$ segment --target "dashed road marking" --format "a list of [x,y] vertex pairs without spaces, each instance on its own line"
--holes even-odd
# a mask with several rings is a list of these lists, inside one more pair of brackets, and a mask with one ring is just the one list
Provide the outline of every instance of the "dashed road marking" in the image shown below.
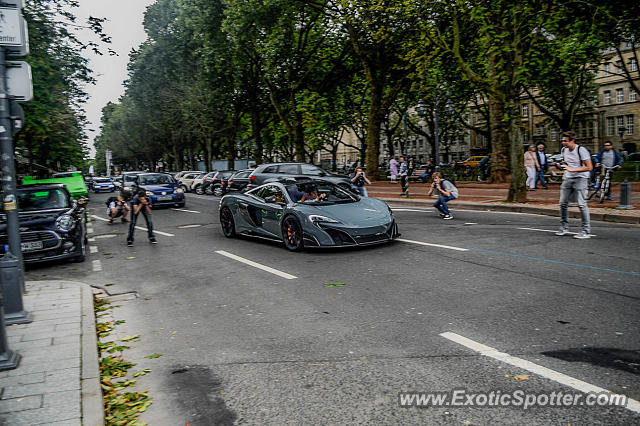
[[99,247],[91,245],[93,246],[89,246],[90,253],[96,253],[98,252],[98,248]]
[[201,212],[199,211],[191,210],[180,208],[171,208],[171,210],[185,212],[200,214]]
[[[558,231],[556,230],[551,230],[535,228],[523,227],[519,227],[516,229],[522,230],[537,231],[541,232],[554,233]],[[568,232],[567,234],[573,235],[577,235],[577,233],[573,232]],[[595,234],[591,234],[592,238],[593,237],[597,236]]]
[[244,258],[222,250],[219,250],[215,252],[227,257],[251,266],[282,277],[286,279],[295,279],[298,277],[275,269],[258,263]]
[[[165,236],[173,237],[176,235],[174,234],[173,234],[161,231],[158,231],[154,229],[154,233]],[[98,216],[96,215],[92,215],[93,218],[103,221],[108,222],[109,220]],[[147,229],[143,227],[139,226],[137,226],[134,228],[141,230],[146,231]]]
[[101,262],[100,260],[93,260],[92,262],[92,266],[93,272],[98,272],[102,271],[102,267]]
[[458,251],[469,251],[469,249],[464,248],[445,245],[430,243],[429,243],[418,241],[399,238],[396,240],[398,241],[407,243],[420,245],[446,249]]
[[119,235],[115,234],[106,234],[102,235],[98,235],[93,238],[95,239],[101,239],[117,237]]
[[90,242],[95,242],[95,238],[88,238],[87,241]]
[[[515,357],[491,347],[482,344],[452,332],[443,332],[440,336],[466,347],[483,355],[511,365],[531,372],[553,381],[585,393],[607,393],[614,394],[611,391],[591,384],[529,361],[521,358]],[[640,413],[640,403],[639,401],[628,398],[626,408],[636,413]]]
[[88,234],[93,234],[94,232],[94,231],[93,227],[87,227],[87,229],[86,230]]
[[203,225],[199,224],[192,224],[188,225],[184,225],[176,226],[181,229],[194,228],[200,227]]

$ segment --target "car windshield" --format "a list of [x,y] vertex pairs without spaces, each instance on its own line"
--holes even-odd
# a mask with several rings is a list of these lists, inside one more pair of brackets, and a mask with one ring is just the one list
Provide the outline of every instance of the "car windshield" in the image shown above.
[[31,189],[19,189],[17,195],[20,212],[53,209],[70,208],[71,204],[69,197],[62,189],[48,189],[35,188]]
[[309,182],[305,183],[293,184],[285,186],[291,199],[295,202],[300,202],[316,204],[331,204],[352,203],[358,201],[358,197],[329,182]]
[[144,185],[153,185],[168,184],[175,183],[175,180],[170,175],[160,174],[152,174],[148,175],[139,175],[139,184]]
[[52,178],[66,178],[73,177],[74,175],[74,173],[70,173],[72,172],[68,173],[56,173],[52,175]]
[[124,175],[124,178],[123,178],[125,182],[132,182],[136,180],[137,175],[133,174],[128,174],[130,175]]
[[110,183],[112,182],[111,179],[105,178],[97,178],[99,179],[94,179],[94,183]]

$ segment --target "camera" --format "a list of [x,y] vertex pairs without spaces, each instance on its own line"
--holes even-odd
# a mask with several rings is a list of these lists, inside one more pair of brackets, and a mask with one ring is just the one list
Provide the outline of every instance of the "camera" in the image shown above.
[[568,164],[564,161],[559,161],[554,164],[555,167],[561,170],[563,170],[565,169],[561,166],[565,166]]

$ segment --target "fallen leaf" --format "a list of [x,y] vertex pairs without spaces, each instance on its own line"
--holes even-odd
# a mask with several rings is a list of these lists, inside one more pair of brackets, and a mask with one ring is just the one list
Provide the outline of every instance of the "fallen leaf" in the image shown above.
[[155,354],[145,356],[145,358],[151,359],[158,358],[162,356],[162,354],[161,354],[153,353]]
[[320,363],[311,363],[307,365],[311,366],[324,366],[324,364]]
[[173,331],[169,334],[173,335],[177,334],[177,331]]
[[514,379],[517,381],[523,381],[528,380],[530,379],[530,375],[523,375],[519,376],[514,376]]
[[137,335],[127,336],[119,340],[126,342],[138,339],[140,336],[140,334],[135,334]]
[[153,298],[151,297],[145,297],[144,300],[150,300]]
[[345,285],[346,284],[342,283],[337,282],[335,283],[325,283],[325,286],[328,287],[341,287]]
[[132,256],[128,257],[126,257],[125,260],[132,260],[137,258],[133,256]]
[[112,286],[116,284],[114,283],[109,283],[105,284],[105,286]]
[[144,369],[138,372],[134,373],[134,377],[137,377],[145,375],[151,372],[153,370],[149,369]]

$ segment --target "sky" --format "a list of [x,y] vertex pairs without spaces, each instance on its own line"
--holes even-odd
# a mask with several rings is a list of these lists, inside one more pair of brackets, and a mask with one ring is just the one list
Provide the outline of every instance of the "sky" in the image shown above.
[[[123,82],[127,77],[127,71],[128,55],[132,48],[137,48],[146,38],[142,23],[145,10],[147,6],[155,2],[155,0],[81,0],[79,7],[71,9],[78,18],[78,23],[84,23],[89,16],[108,18],[107,22],[103,23],[103,31],[112,38],[111,49],[117,52],[118,56],[110,56],[106,54],[100,56],[87,51],[83,54],[90,62],[89,66],[94,72],[94,76],[97,80],[96,84],[87,86],[86,91],[91,95],[85,106],[86,115],[89,122],[85,132],[89,136],[90,157],[94,157],[93,140],[99,131],[102,108],[110,101],[116,102],[124,92]],[[87,31],[77,33],[81,40],[85,41],[90,40],[95,41],[96,37]]]

